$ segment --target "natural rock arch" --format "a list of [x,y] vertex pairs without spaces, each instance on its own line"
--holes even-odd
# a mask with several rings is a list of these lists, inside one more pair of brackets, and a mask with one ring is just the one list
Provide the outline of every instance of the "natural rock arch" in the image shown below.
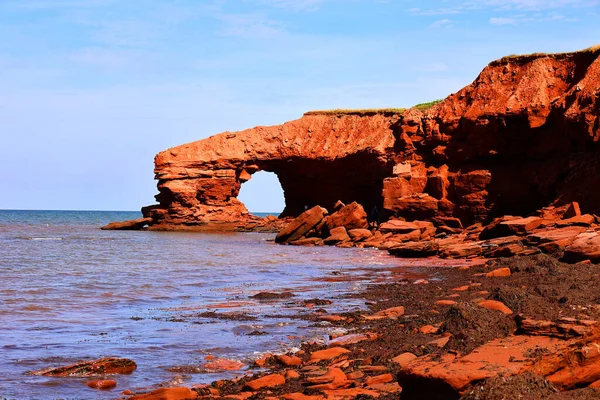
[[298,215],[308,206],[320,205],[331,208],[338,200],[349,203],[357,201],[367,208],[383,205],[382,191],[384,178],[392,174],[393,162],[389,156],[395,142],[392,126],[400,117],[397,113],[368,115],[332,115],[315,113],[279,126],[257,128],[235,133],[226,132],[204,140],[176,147],[158,154],[155,159],[155,170],[159,192],[156,199],[161,205],[144,208],[144,214],[160,222],[154,227],[217,225],[224,228],[250,217],[248,210],[237,198],[242,184],[258,171],[274,172],[278,177],[284,193],[285,205],[281,217]]
[[274,173],[266,171],[259,171],[251,175],[251,179],[242,183],[240,191],[238,196],[238,200],[242,201],[248,210],[253,214],[260,213],[269,213],[279,216],[284,209],[285,203],[283,192],[278,176]]

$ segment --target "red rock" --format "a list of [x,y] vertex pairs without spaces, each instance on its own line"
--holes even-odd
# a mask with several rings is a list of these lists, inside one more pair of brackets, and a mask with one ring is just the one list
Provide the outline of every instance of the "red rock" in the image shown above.
[[348,234],[353,241],[357,242],[367,240],[373,236],[371,232],[367,229],[349,229]]
[[316,206],[304,212],[282,230],[278,234],[275,239],[276,243],[291,242],[299,239],[320,223],[327,214],[327,210],[318,206]]
[[439,247],[437,243],[433,241],[424,241],[420,242],[412,242],[400,244],[390,247],[388,251],[391,254],[398,257],[415,258],[427,257],[432,256],[437,254]]
[[137,395],[129,398],[129,400],[190,400],[198,398],[198,392],[193,391],[186,387],[173,387],[171,388],[161,388],[145,394]]
[[439,300],[434,303],[436,305],[445,306],[449,306],[456,305],[457,303],[456,301],[450,300]]
[[325,400],[325,396],[313,395],[315,396],[309,395],[305,395],[301,393],[292,393],[288,394],[284,394],[280,397],[287,400]]
[[114,222],[110,223],[105,226],[101,227],[102,230],[139,230],[152,223],[152,218],[139,218],[141,219],[132,220],[121,222]]
[[367,396],[377,397],[380,395],[377,391],[359,388],[351,388],[347,389],[324,390],[328,400],[344,400],[358,398],[356,397],[362,395]]
[[351,352],[344,348],[338,347],[334,347],[330,348],[313,352],[310,356],[310,362],[316,362],[324,360],[330,360],[343,354]]
[[438,213],[439,207],[439,200],[425,193],[412,194],[413,195],[384,199],[384,205],[386,209],[388,209],[397,214],[412,219],[424,219],[433,218]]
[[454,291],[465,291],[469,290],[470,286],[468,285],[464,285],[466,286],[462,286],[451,289]]
[[536,320],[528,318],[517,318],[518,330],[521,334],[551,336],[566,339],[583,336],[592,333],[599,322],[594,320],[583,320],[572,318],[561,318],[557,321],[552,321]]
[[492,310],[499,311],[503,313],[508,315],[513,313],[514,312],[510,309],[503,303],[499,301],[493,300],[484,300],[477,303],[477,304],[485,308]]
[[448,342],[449,342],[451,335],[447,335],[440,337],[429,342],[428,343],[429,345],[433,345],[437,346],[441,348],[445,347]]
[[407,364],[413,360],[417,358],[417,356],[411,353],[407,352],[405,352],[393,358],[392,361],[393,362],[398,365],[398,366],[403,367]]
[[424,334],[434,334],[438,332],[438,328],[435,327],[431,325],[426,325],[419,328],[419,332],[423,333]]
[[108,390],[113,388],[117,386],[117,382],[114,380],[96,380],[92,381],[86,382],[86,385],[91,388],[95,389],[104,390]]
[[578,340],[564,341],[564,342],[572,345],[542,356],[540,360],[530,368],[531,372],[543,376],[554,385],[561,390],[568,390],[588,385],[600,379],[600,343],[598,343],[598,331],[591,337]]
[[597,389],[600,389],[600,380],[598,380],[591,383],[591,384],[586,387]]
[[345,227],[341,226],[340,227],[336,227],[330,230],[330,234],[327,238],[323,240],[324,243],[328,245],[337,244],[337,243],[346,242],[351,240],[350,236],[348,235]]
[[443,246],[440,245],[439,251],[440,257],[451,258],[465,258],[481,254],[482,252],[482,248],[481,244],[477,243],[461,243],[459,244],[454,244]]
[[507,277],[511,275],[511,273],[510,268],[499,268],[485,274],[487,275],[485,276],[489,278],[492,277]]
[[325,243],[322,239],[314,237],[310,237],[312,238],[306,238],[295,240],[291,242],[289,242],[290,245],[301,246],[310,246],[308,247],[317,246],[321,246]]
[[292,370],[286,370],[284,374],[284,376],[286,379],[287,380],[292,379],[296,379],[300,378],[300,374],[296,371]]
[[556,226],[560,227],[575,226],[588,227],[595,222],[595,217],[589,214],[582,215],[573,217],[566,219],[561,220],[556,222]]
[[516,219],[508,221],[501,222],[499,226],[504,226],[508,227],[507,233],[508,231],[512,234],[524,234],[529,232],[535,229],[541,225],[543,221],[540,217],[528,217],[526,218]]
[[572,243],[579,234],[585,231],[585,228],[579,227],[564,227],[566,228],[552,229],[546,229],[538,231],[528,236],[527,239],[534,244],[543,243],[553,242],[557,241],[568,240],[569,242],[568,244]]
[[245,387],[251,390],[256,391],[262,388],[270,388],[285,384],[286,381],[283,375],[277,374],[270,374],[272,375],[267,375],[257,379],[246,382]]
[[347,317],[342,316],[338,315],[322,315],[324,316],[319,316],[318,318],[323,321],[334,322],[338,322],[347,320]]
[[329,342],[329,345],[343,346],[358,343],[362,341],[375,339],[378,336],[375,334],[349,334],[347,335],[341,336],[334,339]]
[[353,202],[345,206],[340,209],[326,218],[325,225],[330,231],[334,228],[339,227],[345,227],[347,230],[368,228],[367,215],[363,207],[356,202]]
[[514,235],[523,235],[529,233],[543,224],[543,219],[538,217],[532,216],[533,217],[521,218],[511,218],[507,220],[501,221],[497,224],[488,226],[481,234],[480,237],[484,239],[489,239]]
[[273,355],[271,354],[265,354],[265,355],[255,360],[254,362],[257,366],[262,367],[263,367],[272,359]]
[[303,364],[302,359],[296,356],[278,355],[277,357],[276,355],[277,362],[285,366],[299,366]]
[[388,232],[396,234],[403,234],[412,232],[417,231],[420,233],[421,231],[420,227],[415,223],[411,222],[407,222],[399,220],[390,220],[380,225],[379,230],[383,233],[388,233]]
[[365,380],[365,383],[370,386],[373,385],[378,384],[389,383],[393,381],[394,379],[392,375],[393,374],[388,373],[387,374],[377,375],[379,376],[370,377]]
[[360,371],[354,371],[350,373],[347,374],[347,378],[350,380],[356,380],[361,378],[365,375],[362,371],[358,370]]
[[246,365],[238,361],[225,359],[214,358],[203,365],[204,370],[219,372],[224,371],[233,371],[242,369]]
[[398,381],[408,397],[418,394],[424,399],[435,393],[439,397],[442,387],[447,398],[454,398],[468,386],[473,383],[498,375],[510,376],[524,372],[534,364],[535,359],[531,358],[534,350],[540,349],[551,353],[559,351],[568,347],[570,343],[559,339],[540,336],[514,336],[505,338],[493,340],[477,348],[467,355],[456,359],[452,357],[440,361],[431,356],[420,357],[408,363],[398,372]]
[[585,260],[590,260],[594,262],[600,261],[600,236],[595,232],[587,232],[579,235],[570,246],[566,247],[563,257],[564,261],[572,263]]
[[378,384],[374,384],[367,386],[371,389],[376,390],[381,392],[394,393],[399,393],[403,390],[402,389],[397,382],[391,382],[393,383]]
[[568,207],[566,211],[562,216],[562,218],[568,219],[574,217],[580,216],[581,214],[579,203],[575,202],[573,202],[568,205]]
[[306,382],[313,384],[312,389],[326,390],[330,390],[347,387],[352,383],[348,381],[346,374],[342,370],[338,368],[332,367],[323,375],[316,377],[311,378],[307,378]]
[[29,375],[55,376],[57,377],[76,376],[84,377],[89,376],[103,375],[124,374],[131,374],[137,367],[136,363],[131,360],[123,358],[118,358],[108,357],[91,361],[84,361],[64,367],[44,369],[42,370],[30,372]]
[[372,315],[368,316],[364,316],[362,317],[368,320],[391,319],[396,319],[404,314],[404,307],[398,306],[399,307],[394,307],[382,310]]

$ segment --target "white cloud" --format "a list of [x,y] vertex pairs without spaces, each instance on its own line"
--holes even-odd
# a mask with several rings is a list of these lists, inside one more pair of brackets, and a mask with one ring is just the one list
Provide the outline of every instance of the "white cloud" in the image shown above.
[[319,5],[323,3],[328,0],[250,0],[251,2],[259,5],[263,5],[296,11],[312,11],[318,8]]
[[561,9],[590,8],[600,5],[600,0],[506,0],[474,0],[460,3],[450,7],[430,8],[431,9],[411,8],[406,10],[409,14],[423,16],[450,15],[467,13],[471,11],[477,11],[486,9],[499,11],[504,10],[516,10],[533,12],[534,11],[542,11],[556,9]]
[[223,22],[226,26],[221,30],[220,34],[226,36],[236,36],[246,38],[261,38],[278,36],[284,32],[284,28],[282,24],[276,21],[270,19],[264,15],[258,14],[221,14],[216,16],[216,18]]
[[85,64],[111,70],[120,70],[124,69],[133,70],[139,70],[148,66],[150,56],[146,54],[136,51],[115,49],[99,47],[90,47],[76,50],[70,55],[70,59],[76,63]]
[[440,28],[448,28],[453,26],[453,22],[449,19],[444,19],[436,21],[429,26],[429,28],[435,29]]
[[488,6],[497,7],[503,9],[534,10],[543,10],[560,8],[579,7],[592,7],[600,3],[596,0],[549,0],[551,1],[543,0],[475,0],[475,2]]
[[160,34],[160,28],[156,25],[145,21],[135,20],[126,20],[124,21],[115,21],[103,22],[100,29],[92,35],[92,40],[103,43],[120,46],[142,46],[152,43]]
[[493,25],[501,25],[499,26],[506,25],[515,25],[517,24],[517,20],[512,18],[492,17],[491,19],[490,17],[489,23]]
[[455,8],[442,8],[422,10],[418,8],[413,8],[406,10],[413,15],[428,16],[451,15],[459,14],[463,11],[461,7],[457,7]]

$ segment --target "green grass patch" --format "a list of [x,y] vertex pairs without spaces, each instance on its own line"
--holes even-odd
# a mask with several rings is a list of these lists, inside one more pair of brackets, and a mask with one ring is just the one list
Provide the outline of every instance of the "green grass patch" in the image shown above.
[[444,101],[442,100],[444,99],[438,99],[430,102],[422,103],[421,103],[414,106],[411,108],[414,108],[422,112],[423,112]]
[[[371,116],[381,114],[381,115],[390,116],[403,115],[407,108],[379,108],[377,109],[342,109],[320,110],[306,112],[304,115],[317,115],[340,116],[354,115],[357,116]],[[430,102],[421,103],[411,107],[423,112],[444,101],[441,98]]]
[[401,115],[407,110],[404,108],[381,108],[379,109],[342,109],[320,110],[306,112],[305,115],[322,115],[339,116],[348,115],[367,116],[371,116],[379,114],[388,115]]
[[591,47],[581,50],[573,52],[549,53],[539,53],[525,54],[521,55],[515,54],[509,55],[497,60],[490,63],[491,66],[504,64],[510,62],[527,62],[532,61],[539,58],[546,57],[554,57],[561,58],[568,57],[579,54],[584,54],[588,53],[591,54],[600,53],[600,45],[596,45]]

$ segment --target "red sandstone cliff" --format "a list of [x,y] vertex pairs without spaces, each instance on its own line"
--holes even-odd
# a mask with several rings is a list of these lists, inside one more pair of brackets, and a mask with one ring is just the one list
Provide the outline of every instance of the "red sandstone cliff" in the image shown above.
[[241,184],[259,169],[276,173],[284,191],[286,206],[282,216],[297,216],[306,205],[332,208],[337,199],[349,204],[355,200],[369,210],[374,204],[387,213],[409,219],[432,219],[443,216],[459,217],[466,224],[505,214],[525,215],[547,205],[578,201],[586,212],[600,213],[600,191],[596,187],[600,170],[598,143],[600,135],[600,47],[573,53],[507,57],[490,63],[473,83],[423,113],[413,108],[405,112],[314,112],[280,126],[260,127],[233,133],[227,132],[199,141],[172,148],[158,154],[155,160],[155,171],[158,184],[157,206],[145,207],[142,211],[153,229],[201,228],[215,225],[231,229],[231,222],[251,221],[247,210],[237,198]]

